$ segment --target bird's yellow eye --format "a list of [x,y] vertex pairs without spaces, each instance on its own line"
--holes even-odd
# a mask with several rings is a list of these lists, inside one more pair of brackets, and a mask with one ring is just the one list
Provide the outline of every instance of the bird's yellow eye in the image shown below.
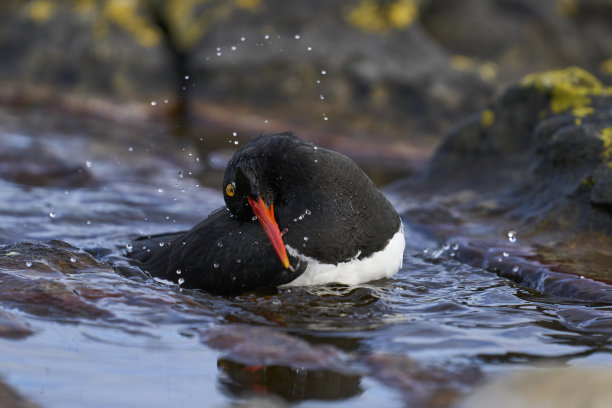
[[226,194],[230,197],[233,197],[235,193],[235,189],[233,185],[231,183],[227,185],[225,189]]

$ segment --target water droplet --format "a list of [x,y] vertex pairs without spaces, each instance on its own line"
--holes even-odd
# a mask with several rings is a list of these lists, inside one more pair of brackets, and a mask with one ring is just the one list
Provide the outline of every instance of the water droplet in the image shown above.
[[320,80],[316,80],[316,83],[319,84],[322,82]]
[[312,47],[308,46],[310,47],[307,47],[308,52],[309,51],[312,51]]
[[240,41],[244,42],[246,39],[243,35],[240,39]]
[[217,56],[221,56],[222,54],[220,51],[216,53]]
[[309,237],[307,236],[305,236],[303,237],[304,241],[308,241],[309,239]]
[[181,275],[182,273],[181,269],[177,269],[176,272],[177,275]]
[[504,252],[502,253],[503,257],[509,257],[509,253],[508,252]]
[[133,150],[134,150],[132,146],[131,145],[128,149],[129,152],[133,152]]
[[184,176],[184,175],[183,171],[179,171],[178,173],[178,177],[181,178],[185,177]]
[[269,121],[268,120],[264,120],[264,123],[267,124],[268,124]]
[[512,230],[507,233],[508,239],[509,241],[513,243],[516,242],[517,238],[517,233],[513,230]]
[[257,216],[253,216],[252,219],[252,221],[256,221],[258,219]]
[[519,270],[519,266],[513,266],[512,271],[512,272],[517,273]]
[[270,39],[270,35],[265,35],[264,38],[265,39],[267,40]]
[[164,99],[164,103],[167,104],[169,103],[168,99]]
[[182,285],[185,281],[186,280],[182,277],[181,276],[178,280],[178,285]]
[[125,246],[128,251],[132,251],[133,247],[134,246],[130,243],[126,243]]
[[580,276],[579,278],[581,279],[585,279],[585,276],[581,275]]
[[163,193],[164,190],[162,188],[158,188],[157,191],[159,193]]
[[233,137],[237,137],[237,132],[234,131],[232,134]]
[[316,163],[318,163],[318,160],[316,159],[313,161]]
[[453,251],[457,251],[459,248],[459,244],[455,243],[454,242],[451,246],[451,247]]
[[160,242],[159,245],[161,247],[162,247],[166,244],[164,242]]
[[329,120],[329,119],[326,115],[323,119],[326,121]]
[[87,220],[86,223],[87,225],[91,225],[92,221],[91,223],[91,220]]
[[217,244],[217,246],[221,248],[222,246],[223,248],[223,244],[220,240]]
[[50,218],[54,218],[56,217],[56,213],[52,211],[50,212],[49,213]]
[[324,95],[320,94],[319,98],[320,96],[320,100],[324,100],[325,99]]
[[157,104],[157,102],[155,101],[151,101],[151,106],[156,106]]
[[91,168],[92,166],[92,162],[90,161],[86,161],[86,167]]
[[214,263],[213,266],[214,268],[218,268],[219,266],[219,264],[218,263]]
[[32,267],[33,263],[29,261],[26,261],[26,267]]
[[241,263],[242,261],[239,257],[236,261],[237,263]]
[[190,78],[190,76],[189,75],[185,75],[184,78],[185,80],[189,80]]
[[76,257],[70,257],[70,262],[76,262]]
[[295,37],[295,39],[299,39],[302,37],[298,34],[296,34]]
[[327,74],[326,70],[322,70],[321,73],[322,75],[326,75]]
[[311,211],[308,209],[306,209],[305,212],[306,215],[311,215]]
[[237,141],[234,141],[234,144],[237,145],[239,144],[239,141],[235,140]]
[[234,51],[238,48],[234,45],[232,47],[231,45],[231,50]]

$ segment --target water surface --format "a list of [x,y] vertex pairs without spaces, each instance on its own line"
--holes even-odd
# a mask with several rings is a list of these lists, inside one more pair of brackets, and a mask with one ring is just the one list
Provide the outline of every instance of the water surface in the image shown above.
[[[0,139],[1,161],[12,165],[0,168],[0,244],[0,327],[0,377],[26,398],[44,407],[171,406],[223,406],[261,396],[278,405],[355,407],[386,406],[448,406],[489,376],[544,362],[572,365],[612,365],[610,345],[612,307],[606,302],[590,302],[552,294],[521,285],[486,268],[463,263],[454,248],[406,225],[407,246],[402,270],[391,279],[350,287],[336,285],[261,291],[233,298],[218,297],[154,280],[128,264],[122,254],[135,236],[190,228],[222,203],[221,193],[196,177],[201,166],[212,168],[221,155],[207,156],[173,141],[157,129],[133,129],[93,122],[83,126],[36,126],[9,112],[3,112]],[[520,240],[512,247],[521,253]]]

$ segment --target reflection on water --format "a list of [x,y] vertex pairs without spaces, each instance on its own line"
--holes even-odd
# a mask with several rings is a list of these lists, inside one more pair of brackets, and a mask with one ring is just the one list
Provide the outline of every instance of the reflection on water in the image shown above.
[[44,161],[89,174],[70,187],[60,182],[62,171],[44,182],[23,184],[24,174],[35,174],[31,167],[0,175],[0,243],[56,239],[62,241],[6,245],[0,255],[0,374],[3,380],[29,399],[46,406],[193,406],[197,405],[218,406],[255,395],[274,395],[287,402],[316,401],[335,406],[448,406],[489,372],[509,370],[516,365],[547,361],[577,364],[610,354],[609,340],[612,310],[608,304],[591,304],[535,291],[479,267],[462,263],[448,252],[442,256],[423,255],[420,249],[433,245],[425,236],[407,228],[408,248],[402,270],[392,279],[351,287],[337,285],[260,291],[229,299],[157,282],[133,267],[121,256],[126,244],[136,235],[189,228],[222,203],[220,192],[200,185],[188,172],[193,170],[193,157],[159,140],[140,138],[135,134],[115,139],[93,127],[86,144],[80,136],[55,132],[37,137],[21,129],[19,135],[9,128],[1,129],[0,146],[3,156],[20,155],[32,144],[45,153]]

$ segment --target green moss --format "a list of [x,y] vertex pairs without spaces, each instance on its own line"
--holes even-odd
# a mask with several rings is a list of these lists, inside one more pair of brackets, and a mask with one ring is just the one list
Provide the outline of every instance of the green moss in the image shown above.
[[597,96],[610,95],[612,92],[610,88],[606,88],[597,78],[588,72],[578,67],[570,67],[565,69],[531,74],[523,78],[519,85],[526,87],[534,87],[541,93],[550,95],[550,110],[556,114],[572,109],[579,117],[593,112],[587,109],[592,105],[592,96]]

